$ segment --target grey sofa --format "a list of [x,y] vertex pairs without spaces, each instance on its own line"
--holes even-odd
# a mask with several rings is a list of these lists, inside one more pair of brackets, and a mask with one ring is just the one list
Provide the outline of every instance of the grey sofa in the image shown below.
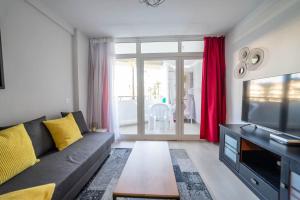
[[[0,195],[8,192],[49,183],[55,183],[56,185],[55,191],[53,196],[53,200],[69,200],[74,199],[103,163],[110,153],[112,144],[114,140],[114,135],[111,133],[107,133],[85,132],[82,139],[74,143],[62,151],[57,151],[54,146],[39,156],[40,162],[27,169],[0,186]],[[32,129],[31,132],[25,122],[25,127],[31,138],[32,138]],[[33,144],[36,152],[35,140],[32,139]],[[41,127],[45,132],[45,130],[42,124]],[[37,135],[38,129],[38,128],[35,129]]]

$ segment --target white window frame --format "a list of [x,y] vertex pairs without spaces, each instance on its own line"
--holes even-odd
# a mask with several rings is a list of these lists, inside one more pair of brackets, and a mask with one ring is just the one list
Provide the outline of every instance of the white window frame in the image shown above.
[[[197,59],[203,59],[203,52],[181,52],[182,46],[182,41],[203,41],[204,36],[195,35],[191,36],[170,36],[148,37],[120,38],[114,39],[115,43],[136,43],[136,54],[116,54],[114,58],[118,59],[135,58],[137,67],[137,112],[138,124],[137,135],[120,134],[120,139],[123,140],[199,140],[200,135],[187,135],[183,134],[184,130],[183,121],[183,110],[182,106],[183,84],[183,66],[184,60]],[[176,124],[176,135],[145,135],[144,124],[144,99],[143,90],[144,82],[143,78],[144,66],[144,60],[160,60],[162,59],[167,60],[176,60],[176,86],[177,84],[176,98],[177,102],[181,102],[176,104],[176,118],[178,121]],[[174,53],[141,53],[141,42],[178,42],[178,52]]]

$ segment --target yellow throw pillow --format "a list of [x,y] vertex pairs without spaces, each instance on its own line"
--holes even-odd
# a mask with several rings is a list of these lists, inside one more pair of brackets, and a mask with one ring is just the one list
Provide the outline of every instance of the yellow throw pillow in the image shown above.
[[55,185],[53,182],[52,184],[48,184],[34,187],[20,190],[12,192],[6,194],[0,195],[0,200],[51,200],[52,198],[53,192],[54,194]]
[[58,119],[45,121],[43,122],[46,126],[51,134],[56,146],[60,151],[64,149],[82,137],[80,130],[72,114],[73,113],[69,113],[66,117]]
[[0,131],[0,185],[21,172],[33,165],[39,161],[36,157],[31,140],[23,124],[21,124],[16,126]]

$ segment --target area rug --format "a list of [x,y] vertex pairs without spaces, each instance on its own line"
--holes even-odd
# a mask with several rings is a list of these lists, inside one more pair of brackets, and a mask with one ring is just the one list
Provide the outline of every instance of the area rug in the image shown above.
[[[119,178],[132,149],[122,148],[113,149],[110,156],[99,170],[79,195],[77,198],[79,200],[112,200],[112,192],[117,183],[118,179]],[[200,175],[197,171],[192,162],[188,156],[185,150],[179,149],[173,149],[175,150],[170,150],[172,161],[173,166],[180,195],[180,200],[212,200],[212,198]],[[118,198],[118,200],[145,200],[140,198]]]

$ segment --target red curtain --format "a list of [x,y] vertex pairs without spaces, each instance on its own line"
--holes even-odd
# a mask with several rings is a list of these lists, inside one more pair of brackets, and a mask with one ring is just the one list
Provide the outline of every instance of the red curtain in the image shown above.
[[201,115],[200,136],[201,139],[205,139],[211,142],[219,142],[219,123],[225,123],[226,117],[226,100],[225,77],[225,37],[204,37],[204,52],[203,56],[202,77]]

